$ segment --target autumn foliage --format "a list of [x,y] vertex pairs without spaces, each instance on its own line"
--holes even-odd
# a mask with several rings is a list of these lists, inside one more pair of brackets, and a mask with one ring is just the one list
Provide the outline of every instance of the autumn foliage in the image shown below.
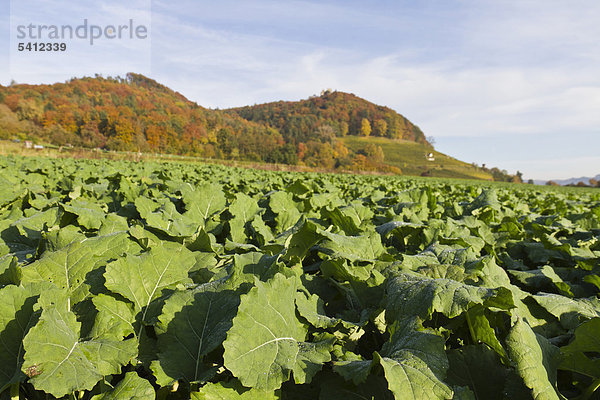
[[370,103],[351,94],[327,91],[300,102],[279,102],[226,110],[207,109],[188,100],[182,95],[142,75],[130,73],[124,78],[100,77],[76,79],[51,85],[36,85],[14,84],[8,87],[0,87],[0,138],[38,139],[48,143],[117,150],[194,155],[211,158],[222,158],[314,166],[331,169],[335,168],[353,170],[386,170],[379,150],[371,148],[354,154],[337,138],[347,135],[381,136],[425,143],[425,137],[418,127],[391,109]]

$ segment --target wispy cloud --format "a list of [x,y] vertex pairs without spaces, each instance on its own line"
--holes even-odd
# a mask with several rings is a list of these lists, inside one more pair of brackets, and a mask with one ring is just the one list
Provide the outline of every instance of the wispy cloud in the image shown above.
[[[150,69],[151,40],[131,40],[128,34],[130,27],[121,38],[91,40],[93,24],[97,35],[108,26],[114,26],[116,33],[119,26],[128,25],[131,19],[133,28],[142,25],[151,30],[151,0],[131,0],[126,7],[116,0],[105,1],[100,4],[90,1],[72,2],[64,0],[33,0],[26,2],[12,0],[10,10],[10,23],[9,27],[10,45],[9,57],[11,78],[21,82],[36,83],[63,80],[76,76],[89,75],[99,73],[117,75],[132,70],[149,73]],[[54,42],[48,37],[49,27],[58,27],[59,35],[62,35],[62,26],[70,26],[76,35],[85,33],[86,39],[70,37],[68,29],[66,36],[56,41],[67,44],[66,51],[49,52],[45,51],[17,51],[17,43],[40,43]],[[26,38],[19,38],[17,26],[23,26]],[[33,24],[31,37],[28,27]],[[38,35],[44,31],[42,38]],[[82,27],[87,24],[87,29]]]

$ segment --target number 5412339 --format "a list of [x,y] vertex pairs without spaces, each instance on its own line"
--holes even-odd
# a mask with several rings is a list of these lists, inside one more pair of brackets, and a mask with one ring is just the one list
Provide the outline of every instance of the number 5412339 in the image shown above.
[[52,51],[55,52],[62,51],[66,51],[67,46],[66,43],[36,42],[25,42],[27,43],[19,42],[17,49],[21,52],[26,51],[30,52],[34,51],[35,52],[48,52]]

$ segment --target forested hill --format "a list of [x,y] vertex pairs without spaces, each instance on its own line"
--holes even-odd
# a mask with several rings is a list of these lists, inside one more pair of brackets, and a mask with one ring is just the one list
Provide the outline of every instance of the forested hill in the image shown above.
[[407,119],[390,108],[376,105],[352,94],[337,91],[325,90],[318,96],[313,96],[306,100],[296,101],[283,101],[231,109],[235,113],[250,121],[265,123],[278,129],[284,137],[301,142],[305,142],[314,139],[320,140],[327,139],[332,136],[341,137],[348,135],[359,136],[373,136],[407,140],[425,144],[427,139],[421,130]]
[[480,178],[489,179],[491,175],[472,166],[447,157],[437,164],[426,161],[424,156],[433,150],[420,129],[398,113],[386,107],[376,105],[351,94],[329,90],[305,100],[293,102],[278,102],[225,110],[206,109],[188,100],[184,96],[145,76],[131,73],[124,78],[100,77],[75,79],[51,85],[12,84],[7,87],[0,86],[0,139],[31,139],[43,144],[68,145],[116,150],[193,155],[201,157],[303,165],[329,170],[372,171]]
[[[229,157],[236,146],[240,157],[246,156],[256,148],[276,149],[281,147],[283,140],[277,132],[261,124],[251,123],[237,116],[204,108],[188,100],[182,95],[150,79],[138,74],[129,74],[124,78],[84,78],[51,85],[12,85],[0,89],[0,132],[4,137],[35,138],[59,145],[70,144],[77,146],[121,150],[184,154],[212,157]],[[243,143],[235,143],[237,138],[243,138]]]

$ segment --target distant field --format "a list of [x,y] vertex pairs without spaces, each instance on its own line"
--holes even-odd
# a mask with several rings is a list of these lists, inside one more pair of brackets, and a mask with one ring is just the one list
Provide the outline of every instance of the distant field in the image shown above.
[[[0,155],[38,156],[56,158],[82,158],[120,160],[152,160],[156,161],[167,160],[185,162],[201,162],[248,168],[281,171],[312,172],[338,172],[298,165],[274,164],[246,161],[211,159],[170,154],[121,152],[117,151],[108,151],[83,148],[63,148],[46,144],[42,150],[26,149],[22,143],[0,140]],[[492,180],[491,175],[470,165],[433,150],[435,161],[427,161],[425,155],[431,151],[429,147],[415,142],[372,137],[368,141],[382,147],[385,155],[385,163],[398,167],[402,170],[402,175],[419,176],[424,172],[429,171],[431,177],[464,179]],[[367,139],[354,136],[342,138],[346,146],[354,151],[363,148],[367,143]],[[357,174],[383,174],[378,172],[370,172],[362,171]]]
[[[402,170],[403,175],[408,175],[419,176],[426,171],[432,176],[437,177],[492,180],[491,174],[483,171],[467,163],[457,160],[442,153],[436,151],[425,145],[411,141],[400,140],[376,137],[368,137],[347,136],[342,139],[347,147],[353,151],[357,151],[364,147],[369,143],[373,143],[381,147],[384,152],[385,158],[384,163],[395,166]],[[426,156],[429,152],[433,152],[435,161],[427,161]]]
[[[0,140],[0,155],[11,155],[31,157],[66,158],[72,158],[117,160],[138,161],[173,161],[191,163],[203,163],[224,165],[236,167],[249,168],[276,171],[315,172],[329,172],[324,170],[298,165],[277,164],[249,161],[213,159],[173,154],[149,153],[140,153],[121,151],[110,151],[99,149],[94,149],[77,147],[65,148],[53,145],[44,144],[44,149],[26,149],[23,144],[5,140]],[[360,172],[360,174],[378,174],[370,172]]]

